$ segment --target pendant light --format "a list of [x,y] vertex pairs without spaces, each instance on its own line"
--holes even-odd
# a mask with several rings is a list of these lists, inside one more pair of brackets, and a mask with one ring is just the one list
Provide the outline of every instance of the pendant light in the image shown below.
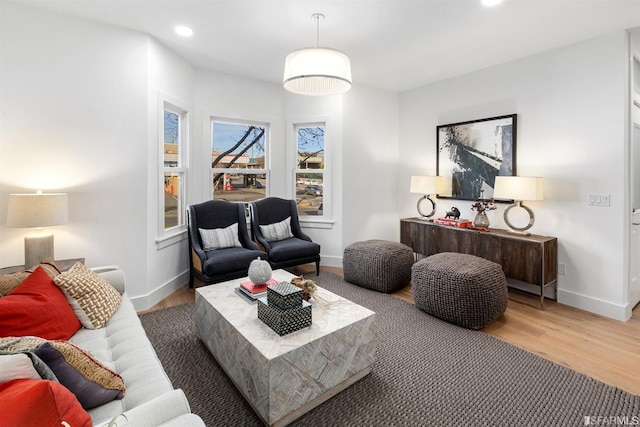
[[324,15],[317,13],[312,15],[312,19],[316,21],[317,31],[315,48],[306,48],[294,51],[286,57],[284,72],[283,85],[286,90],[297,94],[317,96],[339,94],[347,92],[352,86],[350,63],[348,56],[343,53],[333,49],[319,47],[319,22],[324,19]]

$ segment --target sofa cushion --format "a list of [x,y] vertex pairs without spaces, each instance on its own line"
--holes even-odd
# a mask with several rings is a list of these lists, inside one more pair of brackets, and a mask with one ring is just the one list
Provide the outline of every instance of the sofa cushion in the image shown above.
[[84,327],[90,329],[97,329],[105,326],[121,304],[121,295],[105,280],[96,273],[78,262],[69,271],[62,273],[55,278],[55,282],[62,290],[74,312]]
[[238,223],[234,223],[225,228],[207,229],[198,228],[202,242],[204,251],[236,247],[242,247],[242,246],[238,238]]
[[0,337],[15,336],[37,336],[48,339],[68,340],[81,326],[62,291],[56,286],[53,280],[42,267],[38,267],[35,271],[28,276],[22,283],[7,295],[0,299]]
[[244,270],[248,270],[250,263],[258,257],[264,257],[264,252],[258,250],[254,250],[243,248],[234,248],[218,249],[213,256],[213,253],[207,253],[207,258],[203,264],[203,270],[206,275],[214,276]]
[[279,262],[297,258],[312,257],[319,255],[320,251],[320,245],[316,243],[294,237],[294,238],[287,239],[271,243],[271,249],[269,252],[269,261]]
[[72,393],[60,384],[52,381],[44,380],[18,379],[0,384],[0,393],[3,407],[2,416],[2,425],[13,426],[61,426],[65,425],[77,427],[92,426],[90,415],[85,411]]
[[95,359],[88,353],[70,342],[53,340],[49,341],[36,337],[11,337],[0,339],[0,349],[7,351],[22,352],[32,352],[49,367],[59,382],[75,394],[82,406],[86,409],[92,408],[123,397],[125,390],[125,385],[121,376],[107,368]]
[[284,240],[293,237],[290,224],[291,218],[292,217],[288,217],[284,220],[279,222],[266,225],[259,225],[260,231],[264,238],[269,242]]

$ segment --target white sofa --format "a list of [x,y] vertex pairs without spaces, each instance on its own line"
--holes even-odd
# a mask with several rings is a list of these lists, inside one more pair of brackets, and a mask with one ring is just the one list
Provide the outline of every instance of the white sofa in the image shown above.
[[123,399],[112,401],[88,411],[95,426],[105,426],[115,418],[115,426],[139,426],[143,427],[174,426],[204,426],[203,421],[196,415],[191,413],[187,399],[182,390],[174,389],[159,360],[141,324],[133,305],[125,293],[125,280],[123,271],[115,266],[92,268],[123,295],[121,305],[104,328],[93,330],[82,328],[69,340],[87,351],[106,366],[121,375],[125,382],[126,392]]

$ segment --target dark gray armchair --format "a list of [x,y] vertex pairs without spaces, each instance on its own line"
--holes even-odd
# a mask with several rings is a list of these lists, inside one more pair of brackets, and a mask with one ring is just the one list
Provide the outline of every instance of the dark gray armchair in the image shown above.
[[[193,287],[195,278],[206,284],[210,284],[247,276],[250,262],[259,257],[263,260],[267,258],[266,252],[260,250],[256,243],[251,240],[247,228],[244,204],[220,200],[212,200],[198,204],[190,205],[187,210],[190,265],[190,273],[189,286]],[[213,246],[208,247],[203,242],[202,234],[199,229],[203,229],[206,237],[205,243]],[[232,233],[235,228],[233,224],[237,224],[237,233]]]
[[297,207],[295,201],[273,197],[269,197],[250,203],[251,215],[251,227],[253,236],[264,248],[268,255],[267,260],[273,269],[284,268],[308,263],[315,262],[317,275],[319,274],[320,258],[320,245],[314,242],[302,231],[299,223]]

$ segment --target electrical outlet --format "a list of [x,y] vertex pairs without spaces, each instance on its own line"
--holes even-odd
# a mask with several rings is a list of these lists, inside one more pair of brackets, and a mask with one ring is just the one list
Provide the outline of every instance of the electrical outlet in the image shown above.
[[561,275],[566,275],[566,264],[564,263],[558,263],[558,274]]

